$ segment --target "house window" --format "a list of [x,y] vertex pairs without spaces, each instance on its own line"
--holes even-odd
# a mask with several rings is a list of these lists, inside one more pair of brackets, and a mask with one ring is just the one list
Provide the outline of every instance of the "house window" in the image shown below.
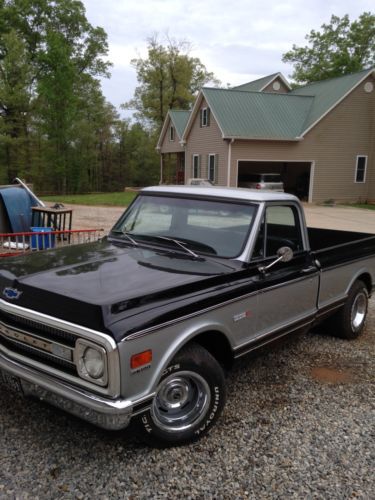
[[196,154],[194,154],[193,157],[193,178],[199,178],[200,176],[200,156]]
[[355,181],[357,183],[364,183],[366,179],[367,160],[367,156],[362,156],[358,155],[357,158],[356,166]]
[[213,182],[217,181],[216,180],[217,159],[217,155],[213,154],[209,154],[208,157],[208,179]]
[[170,126],[169,133],[169,137],[170,141],[174,141],[175,139],[175,130],[173,126]]
[[208,108],[202,108],[200,112],[200,123],[201,127],[208,127],[210,124],[210,109]]

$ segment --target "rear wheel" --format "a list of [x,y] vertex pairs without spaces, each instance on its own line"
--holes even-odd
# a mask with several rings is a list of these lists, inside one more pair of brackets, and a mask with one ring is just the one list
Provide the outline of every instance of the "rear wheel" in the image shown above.
[[367,315],[368,305],[368,291],[365,284],[362,281],[358,280],[353,285],[349,292],[347,300],[343,308],[331,318],[330,323],[333,333],[335,336],[346,339],[355,339],[361,334],[364,328]]
[[223,370],[217,361],[207,350],[196,344],[191,344],[179,352],[164,372],[159,383],[151,408],[138,417],[138,426],[142,436],[149,444],[159,447],[175,446],[195,441],[208,432],[219,416],[225,404],[225,382]]

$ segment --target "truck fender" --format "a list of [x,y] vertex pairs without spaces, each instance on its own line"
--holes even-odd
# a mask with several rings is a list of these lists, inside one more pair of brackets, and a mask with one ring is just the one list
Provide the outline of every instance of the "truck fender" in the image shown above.
[[176,354],[187,344],[199,336],[200,334],[208,332],[217,332],[225,336],[231,348],[233,349],[233,345],[229,331],[222,323],[206,322],[200,324],[199,327],[192,325],[185,329],[181,328],[179,335],[174,338],[169,347],[159,361],[156,367],[154,367],[154,374],[150,381],[150,385],[148,388],[148,392],[153,392],[157,387],[161,376],[171,363]]

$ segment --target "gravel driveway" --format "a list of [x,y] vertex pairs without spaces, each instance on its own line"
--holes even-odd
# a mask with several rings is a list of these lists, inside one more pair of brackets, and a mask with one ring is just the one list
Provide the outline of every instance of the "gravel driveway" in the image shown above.
[[131,430],[113,433],[102,431],[42,403],[21,399],[6,390],[0,391],[0,498],[88,498],[131,498],[135,499],[164,498],[206,498],[299,499],[314,498],[325,499],[374,498],[374,358],[375,302],[372,298],[367,328],[359,340],[350,342],[326,336],[323,332],[310,333],[257,358],[246,358],[237,363],[228,378],[229,399],[223,414],[210,434],[198,443],[181,448],[164,450],[149,449],[137,441]]
[[[181,448],[160,451],[147,448],[135,438],[132,429],[113,433],[99,430],[60,411],[36,401],[23,399],[4,389],[0,389],[0,499],[118,498],[147,499],[151,498],[280,499],[325,499],[374,498],[374,366],[375,298],[370,301],[369,317],[364,335],[358,340],[349,342],[328,336],[322,329],[302,336],[256,358],[247,357],[238,361],[228,376],[228,401],[223,414],[210,434],[198,443]],[[100,214],[90,209],[92,215],[97,218]]]

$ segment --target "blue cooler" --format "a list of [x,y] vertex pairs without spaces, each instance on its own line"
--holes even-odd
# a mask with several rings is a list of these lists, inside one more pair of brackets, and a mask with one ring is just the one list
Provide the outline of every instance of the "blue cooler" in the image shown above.
[[30,246],[32,250],[42,250],[50,248],[54,248],[55,244],[55,234],[47,234],[52,232],[52,228],[48,227],[31,227],[31,232],[46,233],[44,236],[44,234],[32,235],[31,238]]

